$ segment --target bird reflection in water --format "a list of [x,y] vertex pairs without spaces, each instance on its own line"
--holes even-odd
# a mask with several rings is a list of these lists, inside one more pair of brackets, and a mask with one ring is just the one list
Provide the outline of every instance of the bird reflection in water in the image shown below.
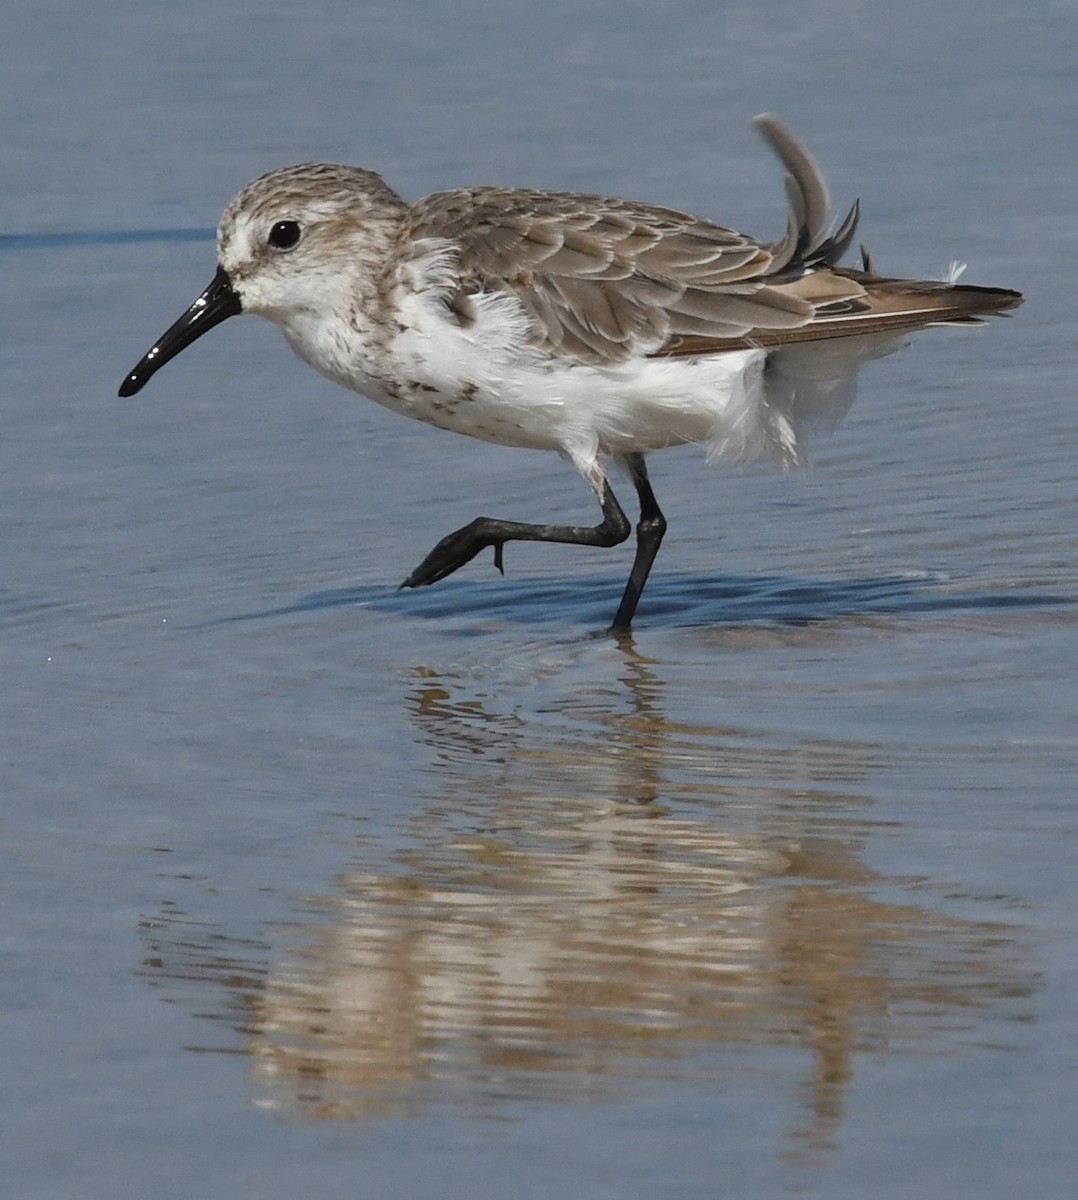
[[860,858],[873,824],[870,779],[883,751],[868,743],[778,744],[737,726],[666,718],[659,670],[626,642],[604,651],[615,665],[603,684],[590,669],[576,683],[565,663],[535,669],[519,694],[489,688],[484,671],[417,668],[408,710],[432,760],[399,849],[376,865],[369,845],[357,851],[355,866],[293,917],[292,948],[270,950],[265,974],[240,972],[224,951],[219,930],[198,930],[176,912],[153,930],[156,979],[217,978],[244,1001],[242,1026],[260,1104],[313,1117],[358,1118],[446,1101],[496,1115],[508,1098],[615,1098],[661,1082],[706,1078],[733,1088],[765,1049],[798,1113],[795,1141],[825,1147],[842,1123],[858,1055],[937,1051],[971,1028],[982,1042],[1023,1016],[1034,985],[1020,928],[999,918],[978,921],[942,912],[941,883],[877,876]]

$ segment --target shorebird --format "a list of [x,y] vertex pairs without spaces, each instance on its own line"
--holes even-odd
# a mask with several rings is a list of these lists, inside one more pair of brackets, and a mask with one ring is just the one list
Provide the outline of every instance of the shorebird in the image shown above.
[[498,444],[557,451],[574,465],[598,497],[603,519],[593,528],[480,517],[443,538],[400,586],[421,587],[446,578],[489,546],[501,571],[504,543],[517,539],[609,547],[627,540],[632,528],[610,485],[610,462],[625,466],[641,505],[635,559],[611,628],[629,627],[666,528],[644,464],[646,453],[673,445],[703,441],[712,455],[745,456],[762,437],[795,455],[795,434],[773,402],[778,392],[798,396],[853,376],[860,362],[894,348],[896,336],[928,325],[972,323],[1021,303],[1015,291],[879,276],[864,253],[861,270],[838,266],[858,227],[858,204],[829,232],[827,186],[807,150],[775,116],[764,113],[754,122],[784,165],[790,219],[784,236],[769,243],[670,208],[604,196],[492,187],[445,190],[408,205],[372,171],[343,165],[307,164],[274,170],[245,186],[225,209],[217,234],[218,269],[211,283],[124,379],[119,395],[132,396],[165,363],[222,320],[241,313],[261,314],[279,327],[294,351],[320,373],[406,416]]

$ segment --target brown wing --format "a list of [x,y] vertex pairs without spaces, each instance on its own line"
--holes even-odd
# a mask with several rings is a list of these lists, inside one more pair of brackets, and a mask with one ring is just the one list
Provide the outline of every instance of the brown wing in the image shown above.
[[[826,240],[821,232],[828,205],[826,186],[808,155],[783,127],[769,117],[761,125],[786,165],[791,214],[788,235],[773,246],[673,209],[599,196],[489,188],[464,189],[432,195],[413,206],[407,236],[447,238],[457,242],[464,295],[453,306],[465,314],[467,293],[505,289],[516,293],[536,322],[537,340],[552,349],[591,362],[615,362],[640,353],[657,353],[675,338],[737,339],[755,331],[794,330],[811,320],[818,304],[785,284],[804,275],[806,263],[833,257],[852,237],[857,207],[834,239]],[[831,289],[831,299],[850,298],[860,293],[859,286],[847,281]]]
[[503,290],[516,294],[534,320],[536,341],[557,352],[591,363],[614,363],[635,355],[697,355],[753,344],[772,344],[838,334],[837,320],[868,312],[868,274],[831,270],[852,239],[859,214],[856,203],[833,236],[824,234],[829,202],[825,181],[807,151],[777,119],[767,114],[755,122],[785,165],[790,217],[786,236],[771,245],[673,209],[599,196],[492,188],[465,189],[435,194],[413,205],[404,233],[409,238],[446,238],[456,243],[462,287],[450,304],[467,321],[470,293]]

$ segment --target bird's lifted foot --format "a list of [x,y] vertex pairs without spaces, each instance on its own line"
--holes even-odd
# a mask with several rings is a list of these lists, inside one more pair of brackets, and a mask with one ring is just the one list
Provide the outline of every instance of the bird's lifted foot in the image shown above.
[[[495,567],[504,574],[502,551],[506,541],[558,541],[571,546],[614,546],[628,538],[631,526],[605,479],[603,485],[603,519],[595,526],[547,526],[516,521],[499,521],[497,517],[479,517],[442,539],[401,585],[402,588],[422,588],[458,571],[489,545],[495,552]],[[666,524],[651,493],[641,455],[629,455],[629,469],[641,497],[641,530],[662,523],[648,538],[648,546],[637,548],[636,561],[615,620],[618,629],[628,627]]]
[[445,578],[466,564],[489,545],[494,547],[494,565],[504,575],[503,558],[503,547],[505,536],[497,537],[499,521],[481,517],[441,539],[433,549],[400,586],[405,589],[430,585]]

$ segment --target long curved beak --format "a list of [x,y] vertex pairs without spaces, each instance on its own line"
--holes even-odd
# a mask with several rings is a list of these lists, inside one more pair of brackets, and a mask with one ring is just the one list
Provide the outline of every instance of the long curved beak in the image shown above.
[[219,267],[211,283],[189,308],[161,337],[125,378],[119,389],[119,396],[128,397],[138,392],[155,372],[203,334],[229,317],[240,314],[242,310],[240,298],[232,287],[231,280],[223,268]]

